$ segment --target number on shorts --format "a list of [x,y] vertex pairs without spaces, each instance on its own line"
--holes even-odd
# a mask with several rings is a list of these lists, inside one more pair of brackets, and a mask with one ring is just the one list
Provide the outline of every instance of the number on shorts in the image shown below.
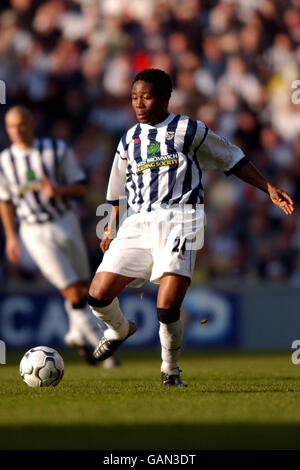
[[175,242],[174,246],[172,250],[172,252],[182,252],[182,254],[183,256],[186,250],[186,239],[184,239],[181,245],[181,247],[179,247],[180,243],[180,238],[178,237],[176,237],[174,241]]

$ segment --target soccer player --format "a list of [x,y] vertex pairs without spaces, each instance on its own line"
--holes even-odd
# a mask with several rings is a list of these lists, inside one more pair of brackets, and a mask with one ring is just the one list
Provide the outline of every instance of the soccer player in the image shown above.
[[[98,321],[91,312],[86,300],[90,275],[88,259],[78,220],[72,208],[72,199],[83,195],[85,188],[85,175],[75,159],[72,152],[63,141],[56,141],[48,138],[34,139],[34,118],[27,108],[17,106],[9,109],[5,116],[5,127],[12,144],[0,154],[0,202],[1,216],[6,238],[6,253],[9,260],[14,263],[18,263],[21,256],[21,250],[17,235],[14,210],[20,225],[20,236],[29,253],[46,278],[59,289],[65,300],[65,306],[69,320],[69,330],[64,339],[67,345],[76,348],[84,360],[92,365],[96,363],[92,353],[103,333]],[[114,360],[105,363],[104,368],[114,364]]]
[[[131,91],[131,101],[138,123],[124,134],[118,146],[112,168],[107,191],[107,200],[112,204],[113,209],[100,246],[105,254],[89,289],[88,301],[95,315],[106,323],[108,327],[94,352],[95,358],[100,361],[110,356],[122,342],[137,331],[136,324],[127,320],[121,312],[117,296],[127,284],[138,286],[146,280],[160,284],[157,299],[157,314],[159,322],[159,334],[162,351],[161,377],[163,386],[182,386],[178,361],[182,341],[183,327],[180,317],[180,308],[191,279],[197,249],[202,247],[205,221],[203,209],[203,190],[201,182],[202,170],[220,169],[227,175],[233,174],[242,180],[264,191],[275,205],[281,208],[288,215],[293,213],[293,201],[285,191],[276,188],[261,175],[238,147],[213,132],[201,121],[194,121],[186,116],[173,114],[168,111],[168,105],[172,90],[171,78],[159,69],[146,69],[135,76]],[[129,215],[122,218],[117,235],[114,239],[115,221],[119,213],[119,197],[126,197],[129,208]]]

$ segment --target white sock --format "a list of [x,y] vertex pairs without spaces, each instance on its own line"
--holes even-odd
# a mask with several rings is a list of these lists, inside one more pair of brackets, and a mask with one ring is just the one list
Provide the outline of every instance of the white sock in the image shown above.
[[106,324],[108,328],[104,332],[104,336],[108,339],[124,339],[128,332],[129,326],[128,320],[125,318],[120,309],[119,302],[118,298],[116,296],[110,304],[104,307],[91,307],[92,311],[97,318],[101,320]]
[[159,334],[161,345],[161,356],[162,360],[161,371],[165,372],[171,375],[174,374],[178,374],[178,361],[180,354],[181,345],[183,333],[183,324],[180,319],[176,321],[168,324],[160,323]]
[[69,319],[70,327],[70,331],[79,331],[88,342],[95,348],[98,344],[100,339],[103,335],[103,328],[100,323],[95,317],[92,313],[92,311],[87,303],[83,308],[77,309],[73,308],[71,302],[65,300],[65,306]]

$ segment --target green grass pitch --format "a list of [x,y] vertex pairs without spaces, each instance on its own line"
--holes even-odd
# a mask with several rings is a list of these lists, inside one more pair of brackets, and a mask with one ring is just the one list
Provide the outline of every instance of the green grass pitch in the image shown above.
[[182,377],[188,388],[162,388],[160,384],[160,364],[159,351],[148,353],[121,350],[119,356],[123,363],[121,367],[111,370],[104,370],[101,366],[91,367],[80,363],[72,353],[61,351],[65,361],[65,375],[61,383],[55,388],[30,389],[20,378],[18,368],[22,354],[8,354],[7,364],[0,367],[0,449],[86,449],[123,450],[150,449],[154,450],[221,449],[300,449],[300,366],[292,365],[290,353],[256,354],[233,352],[222,352],[184,351],[180,363],[183,370]]

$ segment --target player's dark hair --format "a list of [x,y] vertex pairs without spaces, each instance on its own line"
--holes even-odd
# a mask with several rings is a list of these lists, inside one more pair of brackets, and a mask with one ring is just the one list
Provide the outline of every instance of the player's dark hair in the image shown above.
[[135,82],[140,81],[144,81],[148,83],[153,83],[153,89],[158,96],[166,95],[171,96],[172,90],[173,88],[171,79],[169,75],[163,71],[159,69],[145,69],[138,73],[135,77],[132,83],[132,87]]

